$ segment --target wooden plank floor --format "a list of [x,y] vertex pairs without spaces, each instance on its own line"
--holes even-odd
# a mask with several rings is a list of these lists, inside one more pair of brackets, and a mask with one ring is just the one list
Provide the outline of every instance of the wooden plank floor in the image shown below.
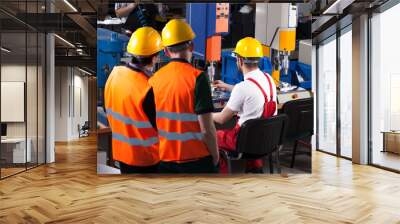
[[97,176],[96,171],[96,143],[94,138],[87,138],[81,141],[57,145],[56,163],[40,167],[7,179],[0,181],[0,223],[179,223],[375,223],[400,223],[400,175],[368,166],[353,165],[348,161],[320,153],[313,153],[313,174],[292,175],[287,178],[276,175],[248,175],[224,177],[208,176],[155,177],[125,176]]

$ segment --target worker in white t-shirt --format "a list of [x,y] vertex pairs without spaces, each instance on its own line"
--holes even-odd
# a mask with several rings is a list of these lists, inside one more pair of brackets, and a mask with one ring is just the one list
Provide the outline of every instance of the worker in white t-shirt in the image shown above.
[[[231,91],[231,96],[225,107],[221,112],[213,114],[213,118],[216,123],[223,124],[237,115],[239,118],[235,128],[227,130],[218,130],[217,135],[218,145],[220,150],[234,151],[236,147],[236,138],[242,124],[248,120],[262,117],[267,118],[271,116],[276,115],[277,111],[276,106],[276,87],[272,77],[260,70],[258,66],[260,60],[263,56],[262,46],[259,41],[251,37],[247,37],[240,40],[237,44],[234,53],[236,55],[238,68],[244,75],[244,81],[233,86],[218,80],[214,82],[214,86],[227,91]],[[255,173],[262,173],[263,167],[263,163],[261,159],[259,160],[248,160],[246,166],[246,172]],[[226,161],[222,161],[222,156],[220,162],[220,172],[225,173],[227,170]]]

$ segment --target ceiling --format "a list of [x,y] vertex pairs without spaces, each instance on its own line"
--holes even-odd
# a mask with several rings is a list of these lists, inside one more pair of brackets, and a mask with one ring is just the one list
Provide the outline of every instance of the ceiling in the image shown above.
[[352,23],[353,18],[365,13],[372,12],[386,3],[390,0],[314,0],[311,2],[313,5],[313,18],[312,29],[313,43],[315,44],[333,35],[339,30],[344,28]]
[[[95,72],[96,60],[96,48],[97,0],[1,0],[0,9],[0,26],[2,33],[1,37],[3,46],[12,51],[8,53],[2,52],[2,60],[19,61],[33,60],[37,54],[44,46],[44,44],[37,44],[37,34],[47,32],[54,33],[58,35],[55,39],[55,43],[56,65],[63,64],[82,67]],[[43,34],[38,40],[44,41]]]

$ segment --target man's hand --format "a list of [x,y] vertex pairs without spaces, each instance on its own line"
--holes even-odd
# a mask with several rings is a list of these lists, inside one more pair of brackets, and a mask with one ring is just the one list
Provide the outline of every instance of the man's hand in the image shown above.
[[134,9],[136,7],[137,3],[129,3],[127,7],[129,7],[129,9]]
[[116,16],[122,18],[120,17],[125,17],[129,16],[130,13],[134,10],[137,5],[137,3],[131,3],[126,6],[115,10]]
[[232,111],[230,108],[226,107],[220,112],[214,113],[213,114],[213,118],[214,122],[218,123],[219,124],[223,124],[230,120],[231,119],[235,116],[236,112]]
[[232,85],[230,85],[220,80],[217,80],[213,82],[213,86],[217,88],[222,89],[222,90],[231,92],[234,86]]

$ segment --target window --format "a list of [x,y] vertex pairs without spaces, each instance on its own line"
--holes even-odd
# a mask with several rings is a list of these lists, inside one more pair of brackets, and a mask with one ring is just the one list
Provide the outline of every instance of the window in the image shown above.
[[340,155],[348,158],[352,158],[352,32],[351,26],[344,30],[340,37]]
[[318,93],[317,97],[318,103],[318,134],[317,138],[318,144],[318,149],[327,152],[336,154],[337,143],[336,138],[337,128],[336,117],[336,97],[337,93],[336,88],[337,79],[336,58],[336,38],[327,42],[319,46],[318,51],[318,88]]
[[381,166],[396,170],[400,170],[400,102],[399,98],[400,92],[400,71],[398,55],[400,51],[400,30],[398,24],[400,20],[400,4],[399,4],[379,14],[375,14],[371,19],[371,77],[370,118],[371,122],[370,129],[370,135],[372,143],[371,153],[372,163]]

